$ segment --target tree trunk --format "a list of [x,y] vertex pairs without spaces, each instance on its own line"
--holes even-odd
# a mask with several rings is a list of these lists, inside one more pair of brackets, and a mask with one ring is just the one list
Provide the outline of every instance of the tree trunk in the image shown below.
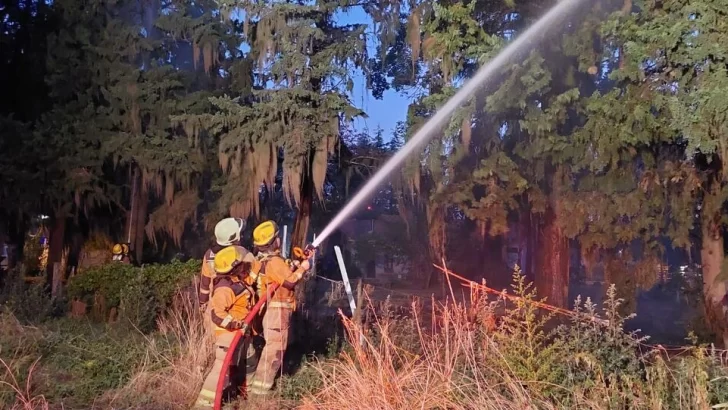
[[569,308],[568,300],[569,278],[569,242],[559,226],[557,216],[553,208],[549,208],[544,215],[538,234],[538,251],[536,269],[534,273],[538,298],[547,297],[547,303],[558,307]]
[[702,238],[701,251],[701,260],[703,279],[703,288],[705,319],[709,328],[714,332],[719,344],[722,343],[724,348],[728,345],[728,329],[725,323],[725,315],[722,302],[726,292],[726,282],[718,280],[722,270],[724,259],[724,241],[720,222],[721,216],[718,196],[714,193],[706,194],[703,206],[704,212],[701,223]]
[[143,258],[143,254],[145,234],[145,228],[147,216],[149,198],[148,197],[148,189],[142,185],[138,191],[138,203],[136,217],[136,229],[133,246],[131,248],[133,251],[134,261],[137,263],[141,263]]
[[301,187],[300,203],[298,205],[298,210],[294,227],[291,237],[291,245],[294,246],[305,247],[307,240],[308,228],[309,228],[313,197],[312,175],[311,174],[310,165],[306,165],[307,169],[303,176]]
[[8,263],[8,269],[13,269],[17,266],[19,262],[23,261],[23,254],[28,228],[27,219],[24,218],[15,224],[8,224],[7,228],[8,230],[8,238],[13,247],[10,253]]
[[143,253],[144,235],[144,229],[146,222],[148,203],[148,190],[144,185],[138,168],[134,164],[131,177],[130,208],[127,213],[124,232],[122,242],[128,243],[130,248],[130,253],[134,255],[136,261],[141,262]]
[[54,271],[54,265],[61,262],[63,252],[66,226],[66,213],[60,210],[55,216],[49,238],[49,246],[47,263],[46,268],[47,284],[52,287],[52,283]]
[[534,269],[535,264],[534,258],[537,240],[533,226],[533,216],[530,211],[522,213],[520,220],[521,224],[520,240],[521,246],[521,263],[522,272],[530,282],[535,282]]

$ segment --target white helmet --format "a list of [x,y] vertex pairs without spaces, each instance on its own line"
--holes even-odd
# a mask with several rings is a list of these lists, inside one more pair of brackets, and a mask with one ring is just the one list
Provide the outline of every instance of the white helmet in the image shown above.
[[225,218],[216,224],[214,231],[217,243],[221,246],[228,246],[235,242],[240,240],[241,231],[245,228],[245,221],[240,218]]

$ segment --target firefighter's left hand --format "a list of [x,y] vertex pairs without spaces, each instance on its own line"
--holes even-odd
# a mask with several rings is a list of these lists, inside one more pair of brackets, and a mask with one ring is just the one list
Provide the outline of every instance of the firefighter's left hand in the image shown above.
[[229,328],[232,330],[239,330],[243,328],[244,326],[244,321],[236,320],[235,320],[230,323]]
[[307,271],[311,268],[311,263],[308,258],[307,260],[302,261],[300,265],[300,267]]

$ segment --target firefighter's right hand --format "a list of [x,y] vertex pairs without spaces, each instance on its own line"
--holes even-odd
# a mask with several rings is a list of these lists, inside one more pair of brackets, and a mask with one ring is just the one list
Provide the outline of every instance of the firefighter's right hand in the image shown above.
[[300,263],[300,267],[306,271],[307,271],[311,268],[311,264],[309,260],[307,259],[305,260],[304,260]]

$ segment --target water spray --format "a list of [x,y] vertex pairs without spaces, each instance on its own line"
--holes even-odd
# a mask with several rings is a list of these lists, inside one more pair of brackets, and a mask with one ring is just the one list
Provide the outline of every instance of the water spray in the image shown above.
[[470,80],[440,109],[421,128],[397,153],[385,163],[323,230],[310,246],[315,249],[348,218],[357,210],[360,206],[386,178],[409,157],[431,139],[436,130],[443,126],[455,110],[469,98],[478,89],[483,87],[491,77],[495,74],[519,52],[528,49],[528,42],[545,32],[560,19],[573,12],[582,0],[562,0],[486,64],[478,70],[474,77]]

